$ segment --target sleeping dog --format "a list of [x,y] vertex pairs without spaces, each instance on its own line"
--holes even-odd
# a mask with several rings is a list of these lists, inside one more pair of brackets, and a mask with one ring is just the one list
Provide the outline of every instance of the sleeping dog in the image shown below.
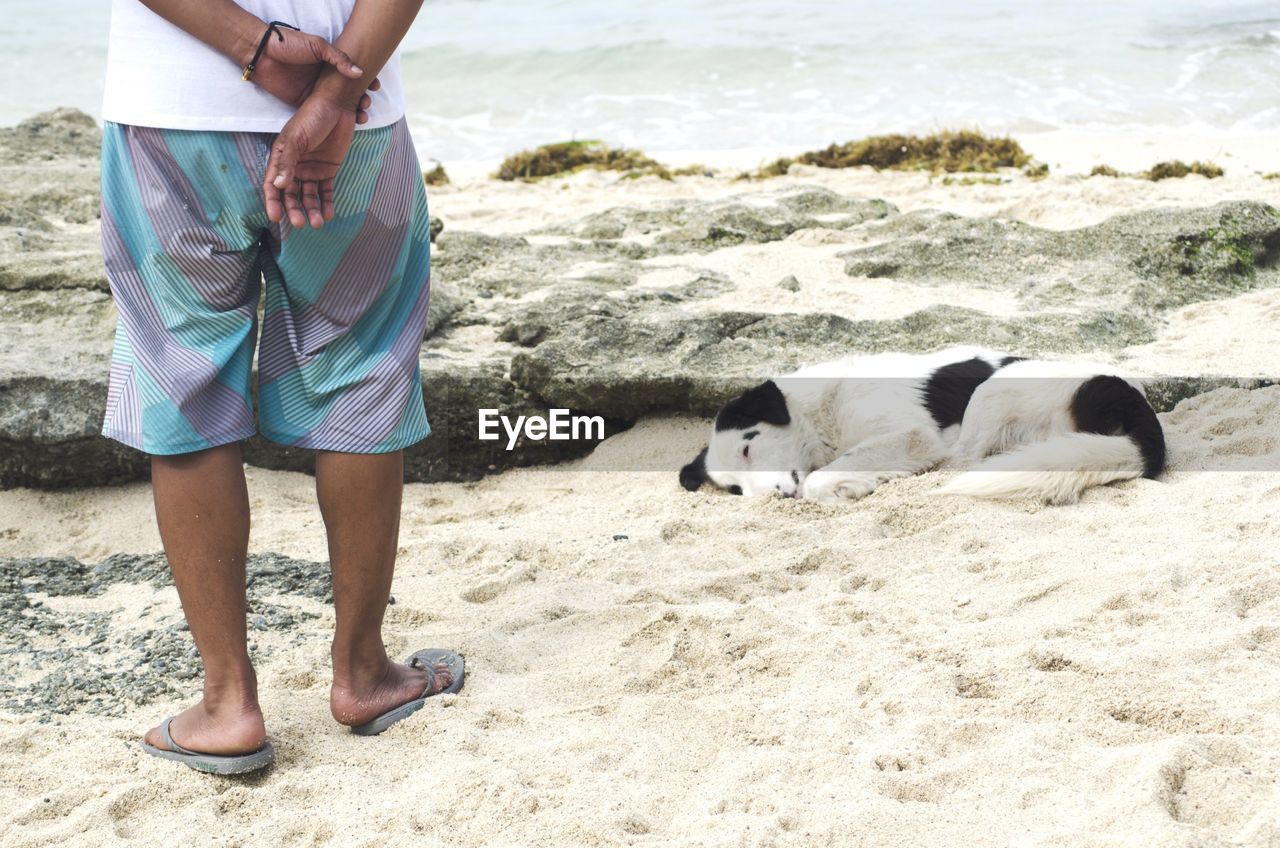
[[972,469],[952,480],[941,492],[986,497],[1035,496],[1049,503],[1072,503],[1089,487],[1141,476],[1154,478],[1164,469],[1165,447],[1162,429],[1139,384],[1103,364],[1029,360],[972,347],[958,347],[923,355],[891,353],[855,357],[808,367],[759,385],[725,403],[716,416],[708,446],[679,472],[682,485],[693,492],[707,481],[734,494],[800,497],[827,500],[862,498],[884,481],[926,471],[946,461]]

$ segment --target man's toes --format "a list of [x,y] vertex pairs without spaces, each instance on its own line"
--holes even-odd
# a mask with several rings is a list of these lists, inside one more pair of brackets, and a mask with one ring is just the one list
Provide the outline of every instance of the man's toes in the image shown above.
[[165,746],[161,737],[159,725],[147,731],[144,736],[144,742],[149,745],[156,748],[164,749]]
[[437,663],[434,667],[434,682],[433,693],[438,693],[449,687],[453,681],[452,675],[447,664],[441,663]]

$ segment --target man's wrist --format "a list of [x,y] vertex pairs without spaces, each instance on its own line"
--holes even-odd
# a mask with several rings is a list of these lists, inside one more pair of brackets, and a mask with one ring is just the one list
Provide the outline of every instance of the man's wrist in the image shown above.
[[331,67],[326,67],[320,72],[310,96],[325,99],[345,109],[356,110],[360,100],[367,89],[367,83],[363,80],[351,80]]
[[251,62],[263,35],[267,31],[268,23],[247,12],[243,18],[238,18],[232,27],[231,44],[224,48],[224,53],[241,68],[245,67]]

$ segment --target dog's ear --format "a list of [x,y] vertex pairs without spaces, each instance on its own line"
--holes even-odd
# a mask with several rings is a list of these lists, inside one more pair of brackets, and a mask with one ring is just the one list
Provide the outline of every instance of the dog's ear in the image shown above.
[[708,478],[705,461],[708,449],[704,447],[698,455],[681,469],[679,477],[681,485],[689,491],[697,491]]
[[785,398],[780,389],[774,381],[770,380],[751,389],[726,403],[717,416],[715,425],[717,430],[746,429],[761,422],[781,426],[789,424],[791,419]]

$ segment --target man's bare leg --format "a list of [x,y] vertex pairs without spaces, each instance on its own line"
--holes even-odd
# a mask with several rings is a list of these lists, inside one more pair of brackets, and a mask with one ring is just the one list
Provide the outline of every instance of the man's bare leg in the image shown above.
[[[361,725],[396,707],[422,696],[428,685],[428,672],[391,661],[386,654],[381,629],[390,591],[397,549],[403,482],[403,453],[357,454],[320,451],[316,457],[316,480],[318,501],[326,525],[332,573],[336,626],[332,647],[333,679],[330,710],[337,721],[348,726]],[[451,678],[445,665],[437,665],[433,691],[449,687]]]
[[[245,567],[250,523],[248,498],[239,444],[230,444],[191,454],[152,457],[152,486],[160,534],[186,618],[205,667],[203,699],[174,718],[170,734],[182,747],[207,753],[231,755],[257,750],[266,742],[265,726],[257,697],[256,677],[248,655],[245,622]],[[157,726],[146,733],[146,741],[157,748],[165,748]]]

